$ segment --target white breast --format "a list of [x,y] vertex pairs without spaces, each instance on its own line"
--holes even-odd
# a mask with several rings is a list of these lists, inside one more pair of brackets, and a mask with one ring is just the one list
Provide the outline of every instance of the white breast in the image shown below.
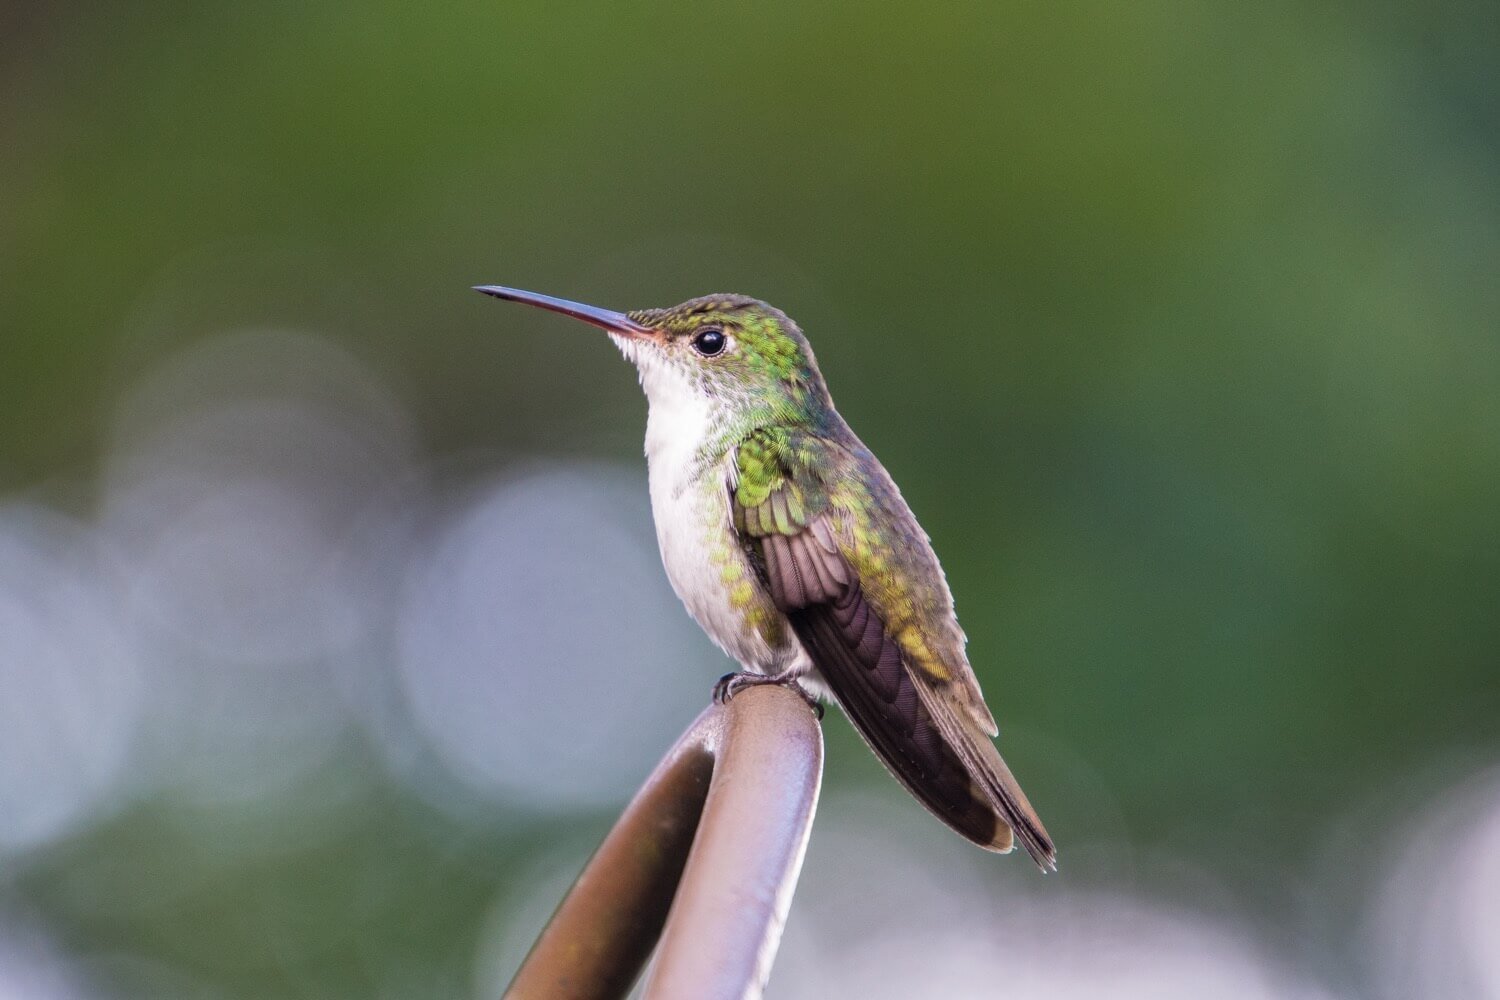
[[726,561],[740,566],[743,579],[752,579],[750,567],[733,539],[723,460],[702,466],[701,449],[717,418],[710,399],[673,368],[648,363],[640,365],[642,383],[650,403],[645,444],[653,515],[663,563],[672,587],[696,621],[715,643],[747,669],[768,672],[780,668],[793,650],[771,650],[757,631],[747,624],[744,612],[735,606],[724,571]]

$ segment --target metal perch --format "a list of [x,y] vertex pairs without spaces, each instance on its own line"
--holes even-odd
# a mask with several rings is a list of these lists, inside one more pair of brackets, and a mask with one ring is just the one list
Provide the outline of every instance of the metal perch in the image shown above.
[[659,937],[660,945],[645,991],[646,1000],[724,1000],[759,997],[771,967],[800,870],[819,794],[823,753],[821,731],[812,709],[798,693],[775,684],[741,690],[727,705],[708,707],[666,754],[594,854],[525,959],[505,995],[508,1000],[613,1000],[627,996]]

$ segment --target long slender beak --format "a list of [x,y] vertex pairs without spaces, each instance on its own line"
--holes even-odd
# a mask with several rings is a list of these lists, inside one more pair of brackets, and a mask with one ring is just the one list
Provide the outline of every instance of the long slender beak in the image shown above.
[[653,329],[636,322],[624,313],[605,309],[529,291],[494,285],[474,286],[474,290],[496,298],[523,303],[576,318],[615,333],[635,337],[649,336],[654,333]]

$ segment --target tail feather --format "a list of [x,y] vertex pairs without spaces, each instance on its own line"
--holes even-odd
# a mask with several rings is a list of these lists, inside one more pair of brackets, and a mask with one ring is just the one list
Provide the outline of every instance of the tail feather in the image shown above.
[[966,716],[962,717],[929,685],[913,678],[901,658],[899,648],[875,622],[864,643],[850,643],[851,628],[858,632],[868,618],[855,603],[859,601],[857,587],[844,602],[793,612],[790,616],[794,629],[852,724],[891,773],[933,814],[965,838],[989,851],[1010,852],[1017,838],[1043,871],[1056,870],[1055,848],[1032,807],[990,739]]
[[947,705],[939,702],[939,695],[918,685],[924,705],[940,730],[982,792],[1042,871],[1055,871],[1057,866],[1055,845],[1013,774],[988,736],[977,731],[969,720],[960,717]]

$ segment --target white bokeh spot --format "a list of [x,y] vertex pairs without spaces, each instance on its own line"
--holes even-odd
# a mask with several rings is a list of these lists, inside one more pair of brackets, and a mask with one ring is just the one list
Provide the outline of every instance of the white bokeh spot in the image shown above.
[[111,564],[92,534],[83,526],[40,507],[16,504],[0,506],[0,709],[0,850],[28,848],[62,835],[113,799],[117,780],[124,769],[141,721],[142,689],[135,650],[117,615]]
[[399,652],[402,683],[416,724],[447,767],[470,787],[524,808],[547,810],[586,808],[616,802],[631,791],[707,698],[712,681],[724,662],[699,635],[665,580],[648,526],[644,479],[599,463],[544,467],[486,488],[441,528],[428,557],[413,568],[399,622]]

